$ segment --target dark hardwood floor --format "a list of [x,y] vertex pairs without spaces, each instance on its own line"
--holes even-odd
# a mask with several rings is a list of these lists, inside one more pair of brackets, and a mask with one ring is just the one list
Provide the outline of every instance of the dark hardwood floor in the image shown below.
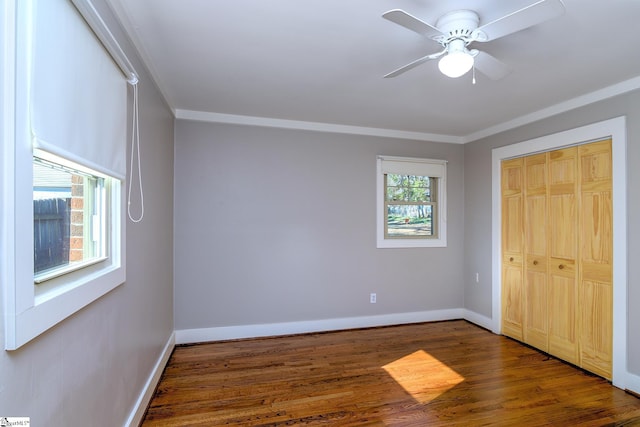
[[609,382],[507,338],[495,335],[465,321],[461,320],[273,338],[219,342],[177,347],[172,355],[146,414],[143,426],[275,426],[308,425],[372,426],[640,426],[640,399],[611,386]]

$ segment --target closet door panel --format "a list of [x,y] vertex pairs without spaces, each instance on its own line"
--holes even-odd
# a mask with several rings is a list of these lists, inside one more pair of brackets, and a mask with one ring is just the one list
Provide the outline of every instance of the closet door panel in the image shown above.
[[609,188],[598,191],[594,190],[582,191],[582,222],[581,226],[582,252],[582,262],[589,264],[604,264],[610,266],[612,262],[612,197],[611,190]]
[[576,319],[575,298],[575,278],[570,276],[566,277],[559,275],[555,275],[550,278],[550,291],[549,299],[554,302],[549,306],[549,353],[574,364],[578,363]]
[[610,283],[596,282],[584,280],[581,283],[580,295],[581,301],[581,330],[580,343],[581,347],[580,366],[606,378],[611,380],[612,346],[611,326],[612,312],[612,291]]
[[548,297],[547,280],[547,275],[546,271],[538,271],[531,269],[527,269],[526,276],[526,293],[525,297],[526,303],[526,311],[524,329],[524,342],[544,351],[548,351],[548,306],[547,301]]
[[544,351],[548,351],[548,293],[547,270],[548,222],[548,188],[547,153],[524,157],[525,177],[524,248],[525,255],[524,300],[525,307],[523,331],[525,343],[536,347]]
[[550,201],[550,256],[553,258],[564,258],[576,260],[577,256],[577,227],[575,222],[577,217],[577,199],[575,193],[568,193],[553,187],[551,192]]
[[526,205],[525,242],[525,250],[528,255],[534,255],[545,259],[547,255],[547,198],[545,193],[541,195],[526,196]]
[[[504,200],[503,207],[503,218],[507,217],[510,221],[513,220],[513,223],[505,224],[503,228],[503,246],[505,252],[522,256],[522,196],[512,196]],[[515,222],[519,219],[520,223]]]
[[522,296],[523,283],[522,258],[510,257],[503,264],[502,314],[502,330],[503,334],[522,341],[523,337],[522,323],[523,319],[523,294]]
[[612,197],[611,140],[598,142],[579,147],[581,190],[580,235],[580,317],[580,365],[586,369],[610,379],[612,367],[613,296],[612,281],[613,255],[612,242],[613,212]]
[[549,294],[549,353],[576,364],[578,360],[577,306],[578,302],[576,265],[578,249],[578,233],[577,162],[577,148],[573,147],[549,152],[549,240],[549,262],[548,266]]
[[523,212],[523,159],[514,159],[502,162],[501,174],[502,198],[502,252],[503,256],[502,263],[502,330],[503,334],[519,340],[523,340],[523,223],[524,219]]

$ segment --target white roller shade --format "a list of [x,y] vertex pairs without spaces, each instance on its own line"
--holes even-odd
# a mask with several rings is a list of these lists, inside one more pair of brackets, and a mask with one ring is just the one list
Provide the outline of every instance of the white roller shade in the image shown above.
[[378,158],[381,163],[381,170],[383,174],[396,174],[405,175],[426,176],[436,178],[441,178],[445,176],[446,168],[446,161],[442,160],[438,160],[415,158],[391,157],[379,156]]
[[31,74],[31,90],[30,113],[34,146],[117,178],[124,179],[126,172],[126,130],[127,82],[116,64],[73,5],[69,0],[33,0],[35,16]]

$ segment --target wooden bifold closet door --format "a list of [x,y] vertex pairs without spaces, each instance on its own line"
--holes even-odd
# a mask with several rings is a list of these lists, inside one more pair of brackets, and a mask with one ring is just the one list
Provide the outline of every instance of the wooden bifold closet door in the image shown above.
[[611,139],[508,160],[502,161],[502,327],[503,333],[604,377],[611,379],[612,347],[612,195]]

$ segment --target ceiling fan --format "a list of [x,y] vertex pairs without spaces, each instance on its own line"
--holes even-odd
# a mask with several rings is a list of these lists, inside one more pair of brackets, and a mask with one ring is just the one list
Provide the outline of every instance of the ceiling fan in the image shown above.
[[[478,70],[494,81],[500,79],[510,72],[509,67],[505,64],[487,53],[476,49],[467,49],[472,42],[488,42],[554,18],[563,14],[565,9],[562,0],[539,0],[532,4],[490,22],[480,25],[480,16],[473,10],[457,10],[447,13],[439,18],[434,26],[419,19],[400,9],[391,10],[381,15],[386,19],[433,40],[442,46],[443,50],[418,59],[385,75],[385,78],[395,77],[427,61],[440,58],[438,65],[441,72],[448,77],[455,78],[462,76],[473,68]],[[475,84],[475,72],[473,81]]]

